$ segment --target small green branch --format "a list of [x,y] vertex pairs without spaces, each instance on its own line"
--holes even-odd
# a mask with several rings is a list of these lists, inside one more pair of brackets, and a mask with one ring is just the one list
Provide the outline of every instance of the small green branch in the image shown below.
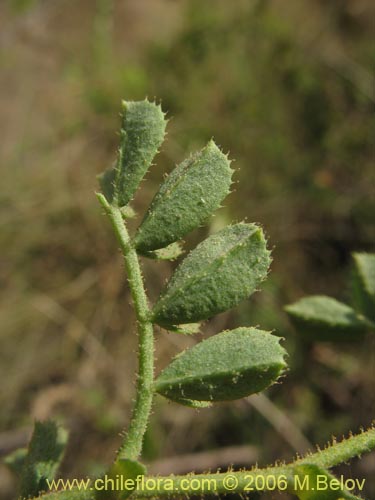
[[[355,486],[361,491],[358,481],[352,488],[339,484],[329,469],[375,448],[375,426],[337,444],[335,440],[324,449],[311,453],[288,464],[277,462],[275,466],[236,471],[168,476],[147,476],[145,465],[139,462],[155,392],[176,403],[197,408],[214,402],[238,399],[260,392],[276,382],[286,367],[284,350],[279,337],[255,328],[245,327],[222,331],[179,354],[154,380],[154,323],[181,334],[185,328],[195,332],[199,323],[234,307],[252,294],[267,275],[271,260],[264,233],[260,227],[251,223],[232,224],[205,239],[182,261],[151,309],[145,289],[138,254],[152,258],[174,259],[182,252],[177,243],[194,229],[198,228],[219,207],[231,189],[233,172],[228,157],[211,140],[205,148],[189,157],[174,169],[161,184],[134,236],[130,238],[125,219],[134,215],[128,206],[164,140],[167,121],[160,105],[146,100],[142,101],[122,101],[120,144],[116,166],[106,169],[98,178],[103,194],[96,195],[110,221],[122,252],[137,321],[138,341],[138,369],[135,400],[128,428],[114,462],[103,476],[91,479],[55,480],[55,474],[61,459],[65,441],[53,424],[38,425],[26,453],[20,450],[7,462],[15,470],[21,471],[20,497],[37,495],[44,500],[107,500],[187,497],[237,493],[242,497],[256,491],[287,491],[303,499],[320,499],[320,476],[328,482],[325,489],[336,494],[327,497],[357,500],[350,492]],[[328,296],[315,296],[302,299],[287,308],[289,315],[303,331],[322,341],[349,340],[356,341],[374,326],[373,307],[375,299],[375,254],[355,254],[356,276],[354,285],[359,312]],[[48,436],[51,445],[45,449]]]
[[296,465],[306,463],[312,463],[322,468],[326,468],[328,469],[346,462],[354,457],[360,457],[362,454],[370,452],[375,449],[375,427],[372,427],[367,430],[345,439],[338,443],[334,442],[322,450],[298,460],[294,463]]
[[[193,474],[174,476],[144,476],[143,485],[149,485],[149,489],[134,491],[131,498],[171,498],[181,495],[191,496],[195,495],[235,493],[243,493],[247,488],[252,487],[254,491],[261,488],[258,486],[264,483],[258,479],[263,478],[267,490],[267,477],[270,490],[274,490],[274,480],[280,481],[279,485],[283,488],[285,484],[284,477],[289,481],[296,465],[313,464],[323,468],[328,469],[375,449],[375,428],[373,427],[366,431],[346,439],[339,443],[334,443],[325,449],[306,456],[291,463],[279,466],[260,469],[256,468],[246,471],[206,474]],[[93,500],[94,496],[92,491],[79,491],[78,490],[52,493],[38,497],[44,500]],[[186,487],[191,479],[195,479],[190,488]],[[229,489],[228,485],[235,484],[234,488]],[[208,487],[212,487],[216,488],[208,492]],[[228,483],[229,475],[233,481]],[[169,488],[173,480],[173,489]]]
[[[220,473],[177,476],[155,477],[147,476],[150,485],[153,481],[159,486],[155,489],[135,492],[132,497],[137,498],[163,498],[174,497],[178,493],[188,496],[210,494],[209,487],[215,486],[215,493],[219,494],[238,493],[249,491],[250,486],[254,490],[260,489],[257,485],[270,485],[270,489],[274,490],[274,482],[285,478],[289,480],[295,466],[305,464],[313,464],[323,468],[328,469],[375,449],[375,429],[373,427],[362,433],[346,439],[339,443],[335,443],[322,450],[308,455],[289,464],[261,469],[255,468],[249,471],[244,471]],[[195,480],[190,489],[186,487],[188,478]],[[229,484],[235,484],[234,488],[228,489],[228,474],[232,480]],[[173,492],[169,487],[169,479],[173,479]],[[265,481],[259,481],[262,477]],[[197,488],[200,484],[202,488]]]
[[153,325],[149,320],[149,308],[138,258],[136,251],[132,246],[120,209],[116,206],[109,204],[104,196],[98,192],[97,196],[100,203],[104,209],[110,220],[124,257],[128,280],[137,318],[139,339],[139,369],[137,383],[137,391],[136,400],[126,437],[118,452],[118,458],[125,458],[136,460],[139,456],[142,449],[143,437],[145,433],[152,405],[153,395],[154,355]]

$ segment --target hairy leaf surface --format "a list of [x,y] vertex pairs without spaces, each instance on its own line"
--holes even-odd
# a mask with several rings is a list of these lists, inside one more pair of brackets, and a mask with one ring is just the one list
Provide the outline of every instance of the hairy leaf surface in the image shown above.
[[114,197],[115,189],[115,184],[116,176],[117,172],[115,167],[110,167],[103,172],[97,176],[102,192],[107,200],[108,202],[112,202]]
[[229,192],[233,172],[229,161],[212,140],[203,150],[189,158],[175,168],[162,184],[151,205],[135,237],[134,243],[137,249],[142,253],[165,247],[171,243],[180,239],[189,232],[202,224],[220,205]]
[[145,99],[144,101],[123,101],[122,124],[120,134],[121,138],[117,164],[115,169],[107,169],[99,178],[100,183],[104,194],[109,202],[115,202],[120,206],[126,206],[132,198],[140,182],[144,176],[164,139],[166,120],[160,106]]
[[154,322],[164,326],[195,322],[209,318],[218,313],[230,309],[244,299],[250,296],[265,277],[270,263],[270,253],[266,247],[266,243],[262,230],[254,224],[239,223],[228,227],[208,238],[196,247],[184,260],[179,266],[153,309],[152,318]]
[[164,369],[155,382],[155,388],[157,392],[170,399],[179,402],[179,400],[205,401],[209,402],[238,399],[260,391],[264,389],[276,381],[286,366],[284,359],[286,352],[279,344],[280,338],[260,330],[242,327],[231,331],[224,331],[179,354],[168,367]]

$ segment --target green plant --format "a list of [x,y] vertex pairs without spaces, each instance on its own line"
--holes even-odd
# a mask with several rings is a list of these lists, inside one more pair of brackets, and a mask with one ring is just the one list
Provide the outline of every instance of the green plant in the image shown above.
[[354,264],[351,281],[353,308],[331,297],[320,295],[303,298],[285,308],[292,321],[303,336],[312,340],[329,341],[348,341],[357,342],[367,331],[375,329],[375,254],[359,253],[353,253]]
[[[249,492],[257,490],[287,490],[302,500],[355,499],[327,470],[332,467],[375,448],[375,429],[371,428],[325,449],[288,464],[235,472],[194,475],[195,486],[185,487],[191,476],[156,478],[147,476],[146,467],[139,461],[155,392],[177,403],[193,407],[205,407],[217,401],[238,399],[263,390],[277,381],[286,369],[285,351],[276,335],[256,329],[243,327],[219,333],[177,356],[155,380],[154,375],[154,324],[177,333],[193,333],[199,330],[199,322],[233,307],[253,293],[266,277],[271,260],[262,229],[255,224],[239,223],[231,225],[206,239],[182,261],[154,306],[150,307],[142,277],[139,255],[157,259],[175,259],[183,252],[178,242],[190,231],[200,225],[218,208],[230,189],[232,173],[229,160],[211,140],[206,147],[183,162],[163,182],[135,235],[131,237],[127,228],[126,219],[135,216],[129,205],[164,138],[166,120],[160,106],[146,100],[141,102],[123,102],[121,137],[116,166],[100,175],[101,192],[96,196],[111,223],[123,255],[138,324],[139,346],[139,368],[136,398],[129,427],[115,459],[106,476],[112,480],[121,479],[121,489],[103,491],[97,488],[43,494],[54,476],[61,459],[66,435],[51,422],[37,424],[28,450],[20,451],[8,458],[8,464],[20,475],[22,499],[40,494],[46,500],[110,499],[189,496],[208,493]],[[359,293],[373,300],[373,282],[369,288],[360,275],[358,286]],[[151,489],[137,488],[142,478],[153,481]],[[373,261],[369,261],[365,276],[373,276]],[[317,487],[320,480],[327,486],[321,490]],[[215,489],[206,490],[208,480]]]

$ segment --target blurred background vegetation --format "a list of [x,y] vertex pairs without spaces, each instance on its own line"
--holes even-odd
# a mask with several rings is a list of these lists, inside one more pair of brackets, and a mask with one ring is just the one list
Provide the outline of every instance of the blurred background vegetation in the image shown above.
[[[170,116],[167,141],[133,205],[142,215],[163,175],[191,151],[201,148],[212,136],[235,161],[237,183],[225,206],[205,229],[197,230],[186,240],[188,248],[229,221],[246,219],[262,223],[274,250],[272,271],[261,292],[228,314],[223,314],[204,325],[204,336],[240,325],[259,325],[285,337],[291,370],[281,384],[270,389],[263,398],[220,405],[199,412],[167,403],[158,396],[143,455],[152,470],[166,472],[164,458],[183,455],[191,468],[227,464],[219,453],[227,451],[238,466],[289,459],[315,442],[323,445],[331,438],[369,424],[375,415],[374,386],[375,375],[374,338],[355,345],[306,344],[290,326],[282,308],[299,297],[313,293],[326,293],[346,302],[351,292],[346,286],[352,251],[374,251],[375,231],[374,104],[375,94],[373,77],[375,5],[369,0],[252,0],[58,0],[0,0],[0,156],[1,160],[0,219],[0,342],[0,454],[25,444],[33,419],[55,418],[71,430],[71,441],[61,475],[76,478],[101,471],[110,461],[119,443],[119,433],[127,422],[134,392],[135,350],[135,323],[117,245],[95,199],[96,175],[114,161],[118,138],[120,99],[157,98]],[[197,340],[158,330],[158,370],[167,363],[170,357]],[[375,461],[373,454],[336,472],[365,479],[368,498],[375,496]],[[175,264],[143,261],[150,296],[154,299]],[[6,468],[0,465],[0,497],[14,498],[14,483]]]

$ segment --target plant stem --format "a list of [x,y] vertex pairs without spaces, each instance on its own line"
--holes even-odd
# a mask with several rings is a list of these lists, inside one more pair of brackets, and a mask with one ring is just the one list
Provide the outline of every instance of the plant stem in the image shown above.
[[[345,462],[352,458],[375,449],[375,428],[372,427],[366,431],[343,440],[339,443],[334,443],[326,448],[285,465],[260,469],[256,468],[249,471],[244,471],[221,473],[185,475],[159,477],[146,476],[143,484],[149,484],[149,490],[145,489],[143,491],[139,489],[133,493],[134,498],[163,498],[174,497],[178,494],[182,494],[188,497],[195,495],[201,495],[237,493],[246,493],[246,486],[254,491],[263,489],[273,491],[275,487],[274,481],[285,477],[289,483],[293,474],[294,467],[305,464],[313,464],[324,469],[328,469]],[[231,485],[235,484],[234,488],[229,489],[226,482],[229,475],[232,479]],[[171,479],[173,480],[173,489],[168,487]],[[153,488],[153,481],[157,486]],[[265,481],[259,481],[263,477]],[[188,480],[194,480],[190,484]],[[186,486],[191,484],[190,488]]]
[[117,458],[136,460],[141,455],[143,440],[152,406],[153,394],[154,360],[154,349],[153,326],[149,319],[149,307],[137,254],[131,243],[129,235],[119,207],[109,204],[104,196],[98,192],[97,197],[109,218],[112,224],[114,231],[123,253],[128,280],[137,319],[139,340],[139,350],[138,355],[139,367],[136,391],[136,399],[128,430],[125,439],[118,451]]
[[[232,472],[222,473],[171,476],[145,476],[143,480],[148,489],[142,489],[142,481],[136,491],[132,493],[131,498],[169,498],[181,495],[188,497],[195,495],[203,495],[238,493],[244,493],[246,487],[251,488],[255,491],[268,490],[273,492],[276,478],[276,486],[278,480],[285,478],[289,482],[293,476],[294,467],[305,464],[313,464],[324,469],[328,469],[375,449],[375,428],[371,427],[366,431],[333,444],[322,450],[306,456],[291,463],[280,466]],[[93,490],[85,490],[69,490],[43,495],[38,499],[49,500],[93,500]],[[236,483],[235,488],[228,488],[226,481],[229,475],[236,480],[230,484]],[[168,487],[171,481],[173,481],[173,488]],[[263,486],[263,482],[259,478],[264,478],[265,490]],[[282,486],[286,483],[280,483]],[[186,486],[191,484],[190,488]]]

